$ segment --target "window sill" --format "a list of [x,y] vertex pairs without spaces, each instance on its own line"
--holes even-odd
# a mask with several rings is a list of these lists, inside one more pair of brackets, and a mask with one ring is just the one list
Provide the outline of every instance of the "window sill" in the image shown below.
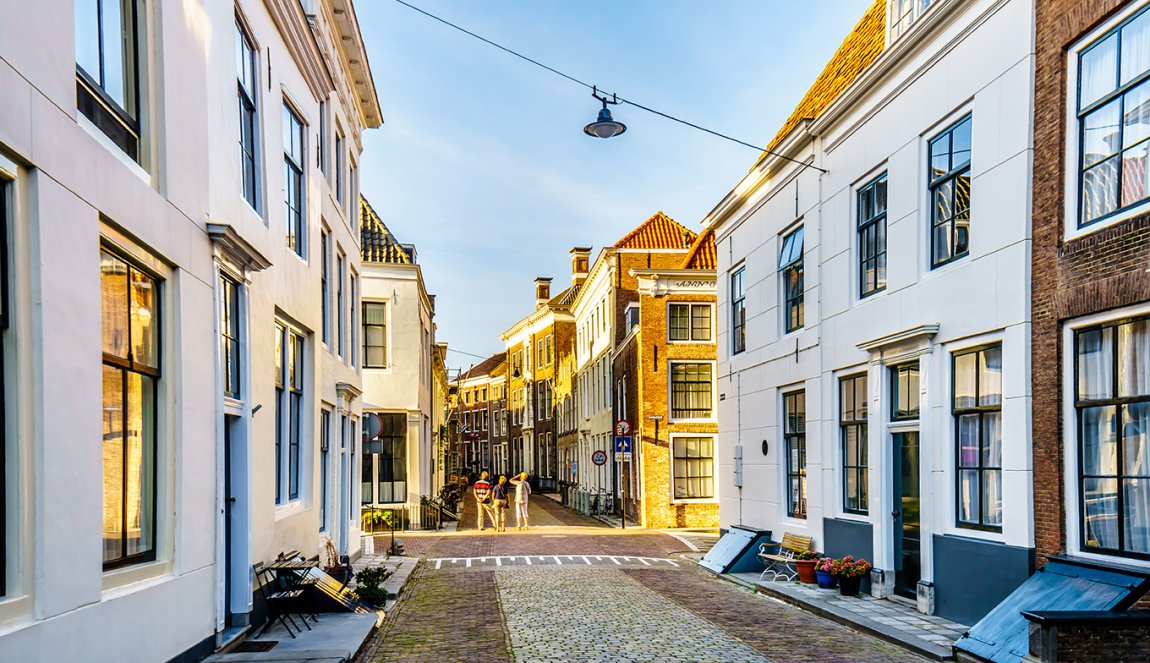
[[708,418],[668,418],[668,424],[716,424],[718,419],[713,416]]
[[1068,227],[1064,234],[1064,241],[1068,243],[1088,236],[1116,225],[1133,218],[1145,215],[1150,211],[1150,200],[1124,210],[1099,218],[1088,225],[1072,229]]
[[275,509],[275,521],[277,522],[294,516],[305,511],[306,507],[301,498],[297,498],[284,504],[277,505]]
[[675,505],[679,504],[688,505],[697,504],[701,505],[712,504],[718,504],[719,502],[717,498],[711,497],[709,498],[693,498],[671,499],[670,504]]
[[[135,161],[110,139],[105,135],[103,131],[90,120],[81,112],[77,109],[76,114],[77,124],[95,140],[149,187],[152,187],[152,178],[150,173],[140,164]],[[140,151],[144,148],[143,139],[141,138]]]
[[9,632],[17,630],[34,621],[32,611],[33,605],[32,596],[25,594],[16,596],[0,598],[0,637]]
[[124,567],[105,572],[103,576],[103,599],[107,600],[135,592],[155,585],[169,577],[171,572],[170,564],[166,561],[159,560],[136,565]]

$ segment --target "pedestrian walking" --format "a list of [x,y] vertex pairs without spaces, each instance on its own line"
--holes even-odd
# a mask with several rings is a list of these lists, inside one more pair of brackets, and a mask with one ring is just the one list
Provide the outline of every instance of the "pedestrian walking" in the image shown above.
[[492,508],[492,486],[488,480],[489,474],[485,471],[481,473],[480,477],[472,486],[477,508],[478,520],[478,529],[482,532],[485,528],[485,514],[491,518],[494,525],[494,515],[491,510]]
[[496,531],[501,532],[506,531],[505,527],[506,523],[506,514],[508,505],[507,492],[507,478],[501,475],[492,490],[495,525]]
[[527,480],[527,472],[522,472],[515,478],[511,478],[510,483],[516,487],[515,496],[516,522],[517,530],[525,530],[529,528],[528,517],[528,500],[531,493],[531,487]]

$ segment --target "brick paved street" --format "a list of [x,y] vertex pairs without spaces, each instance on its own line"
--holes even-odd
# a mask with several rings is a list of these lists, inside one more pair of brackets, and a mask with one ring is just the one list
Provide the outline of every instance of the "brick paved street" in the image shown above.
[[356,663],[465,661],[477,658],[494,661],[603,661],[773,661],[779,663],[807,661],[886,663],[921,660],[893,645],[743,589],[698,569],[693,563],[678,554],[687,551],[683,541],[656,531],[627,532],[592,526],[579,517],[539,500],[550,516],[585,526],[544,527],[524,533],[467,530],[452,534],[404,535],[407,552],[424,558],[395,607]]

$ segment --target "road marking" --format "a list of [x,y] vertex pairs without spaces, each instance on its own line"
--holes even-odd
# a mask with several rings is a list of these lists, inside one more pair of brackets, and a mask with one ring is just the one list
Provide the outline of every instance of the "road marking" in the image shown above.
[[466,561],[466,566],[467,568],[471,568],[472,563],[472,559],[470,558],[469,557]]
[[[581,554],[572,555],[496,555],[469,557],[430,558],[425,561],[434,562],[435,570],[442,570],[445,562],[455,566],[462,564],[465,568],[513,565],[519,565],[518,559],[522,558],[524,565],[562,565],[576,563],[581,560],[586,565],[594,566],[596,562],[603,564],[608,560],[614,565],[619,566],[625,564],[641,564],[648,567],[654,566],[661,562],[665,562],[671,567],[680,568],[678,562],[669,558],[636,556]],[[536,561],[531,560],[534,556]]]
[[531,565],[532,564],[531,560],[529,556],[524,556],[524,560],[525,560],[527,565]]
[[590,565],[591,563],[589,559],[584,555],[582,558],[586,564]]
[[495,557],[496,566],[501,567],[502,565],[501,558],[499,557]]
[[436,570],[442,569],[441,568],[442,560],[436,560],[436,567],[435,565]]
[[674,533],[668,532],[662,532],[678,540],[688,547],[692,552],[700,552],[700,549],[688,539],[684,537]]
[[559,556],[553,556],[556,563],[556,564],[561,565],[562,565],[562,561],[560,560]]
[[651,566],[649,565],[651,564],[644,559],[640,557],[640,558],[637,559],[642,563],[647,566]]
[[613,563],[617,565],[620,565],[620,563],[616,557],[615,556],[611,556],[610,558]]

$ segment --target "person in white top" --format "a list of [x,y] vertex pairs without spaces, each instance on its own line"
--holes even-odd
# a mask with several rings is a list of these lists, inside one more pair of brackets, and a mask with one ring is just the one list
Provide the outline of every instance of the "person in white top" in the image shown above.
[[527,472],[521,472],[518,476],[509,480],[510,483],[515,486],[515,502],[516,526],[518,530],[524,530],[528,529],[528,500],[531,493],[531,487],[527,480]]

